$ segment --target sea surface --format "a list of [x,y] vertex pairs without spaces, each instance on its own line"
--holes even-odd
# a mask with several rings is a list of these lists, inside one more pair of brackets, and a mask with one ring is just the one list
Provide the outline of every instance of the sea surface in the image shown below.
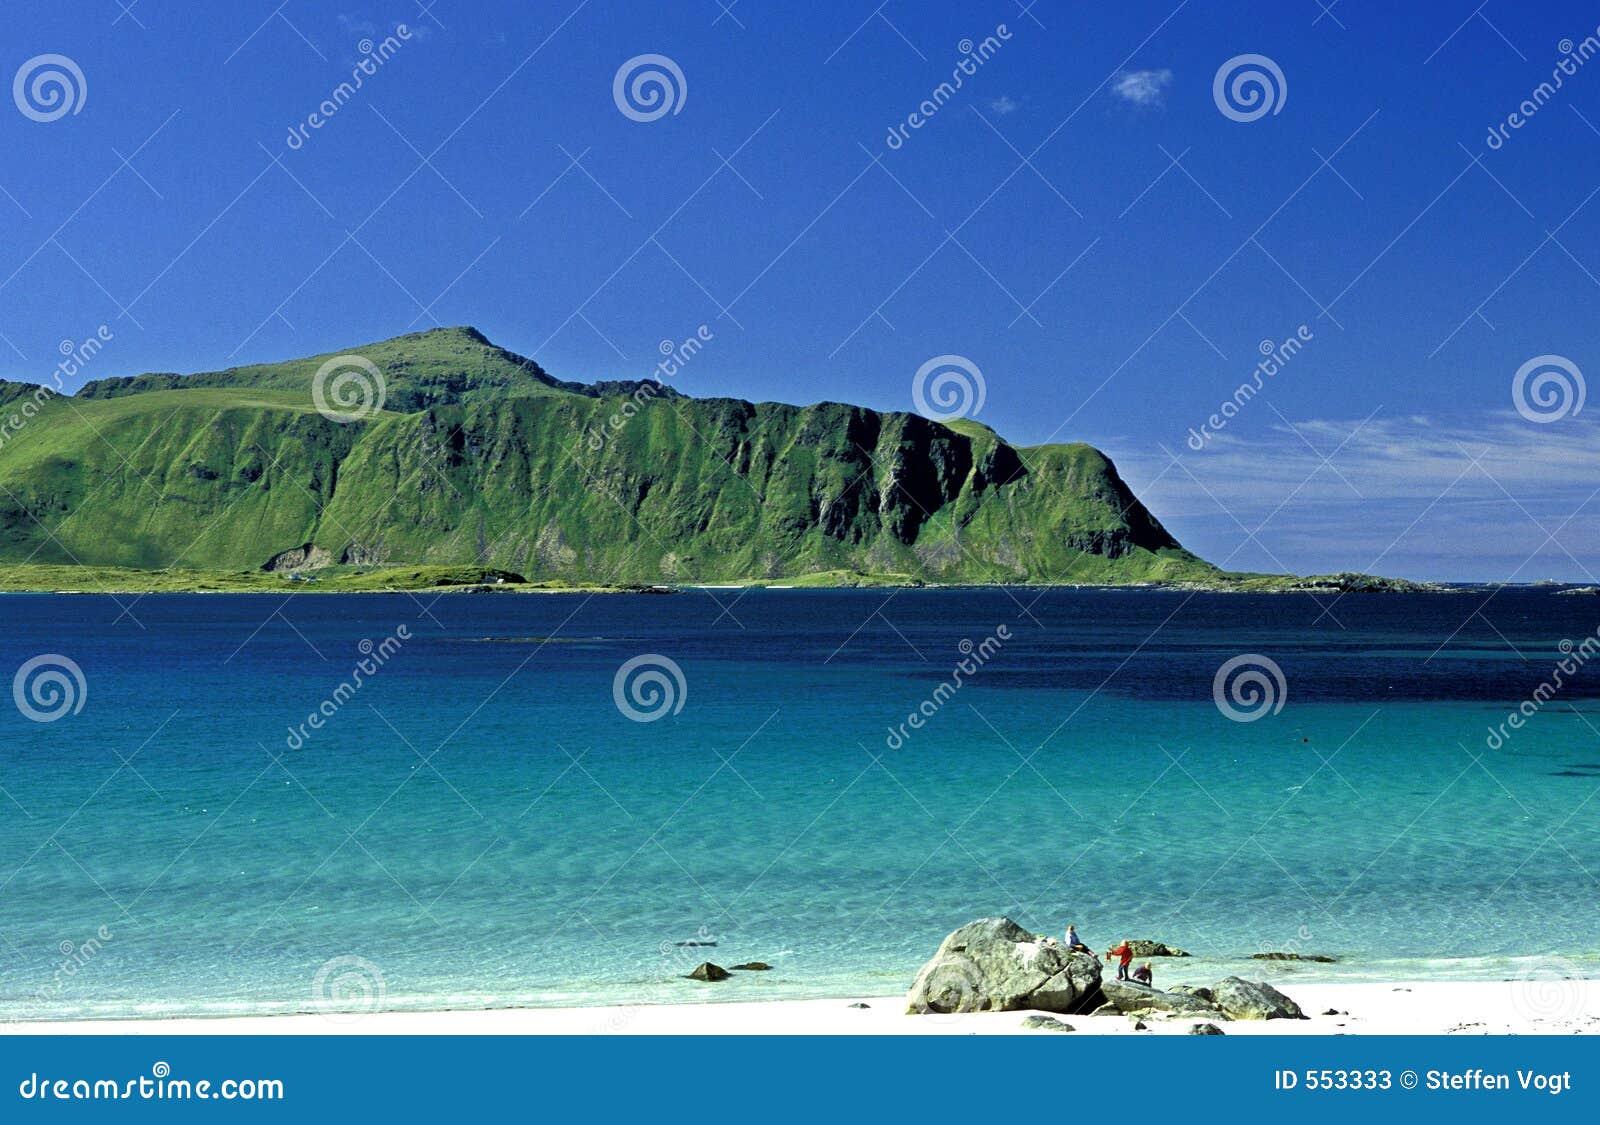
[[[1157,963],[1158,983],[1208,980],[1242,968],[1267,979],[1505,979],[1536,971],[1594,975],[1600,970],[1600,656],[1588,666],[1581,643],[1600,627],[1600,598],[1521,588],[1438,595],[1240,595],[1023,588],[878,591],[689,590],[670,595],[0,596],[0,670],[6,679],[41,657],[0,701],[0,1018],[17,1019],[833,997],[899,993],[951,928],[996,913],[1057,936],[1069,921],[1098,949],[1125,937],[1162,939],[1197,956]],[[701,960],[774,965],[713,986],[682,979]],[[1238,657],[1243,700],[1213,694],[1219,668]],[[1334,956],[1334,964],[1250,962],[1261,950]],[[1560,687],[1531,701],[1563,657],[1563,641],[1576,645]],[[1525,724],[1496,730],[1527,699]]]

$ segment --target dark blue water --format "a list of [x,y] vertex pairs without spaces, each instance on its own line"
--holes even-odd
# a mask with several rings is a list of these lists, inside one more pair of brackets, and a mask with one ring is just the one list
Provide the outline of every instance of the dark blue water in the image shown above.
[[[1594,907],[1600,861],[1600,662],[1575,669],[1520,729],[1488,737],[1563,659],[1559,642],[1595,636],[1600,600],[1530,589],[1453,595],[1251,596],[1021,589],[972,591],[693,591],[672,595],[487,595],[3,597],[0,663],[6,677],[39,655],[65,656],[82,671],[22,697],[43,723],[0,694],[0,1002],[11,1016],[289,1010],[373,1002],[392,1008],[821,996],[900,991],[947,930],[974,917],[1004,912],[1044,933],[1073,921],[1092,943],[1151,936],[1193,950],[1196,979],[1266,948],[1335,955],[1339,964],[1284,970],[1351,976],[1501,977],[1552,953],[1585,966],[1600,958]],[[1263,716],[1234,722],[1212,697],[1218,666],[1246,653],[1275,663]],[[645,654],[675,663],[623,702],[656,721],[632,720],[613,696],[618,668]],[[776,965],[712,991],[679,979],[705,958]]]

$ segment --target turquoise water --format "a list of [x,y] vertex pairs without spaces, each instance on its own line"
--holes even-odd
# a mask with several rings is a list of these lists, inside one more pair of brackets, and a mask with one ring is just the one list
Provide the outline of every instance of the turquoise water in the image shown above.
[[[1062,590],[691,592],[669,595],[5,597],[0,667],[8,675],[39,654],[68,656],[84,674],[60,719],[36,723],[0,696],[0,1004],[9,1018],[307,1010],[324,1004],[416,1008],[826,996],[899,992],[949,929],[996,912],[1057,935],[1070,920],[1101,949],[1123,937],[1156,937],[1199,955],[1157,968],[1169,980],[1212,978],[1261,949],[1335,955],[1337,965],[1252,966],[1258,975],[1499,979],[1555,955],[1591,974],[1600,962],[1594,899],[1600,867],[1600,670],[1581,670],[1520,730],[1491,750],[1485,736],[1551,672],[1560,641],[1594,634],[1600,601],[1534,590],[1427,596],[1312,598]],[[1249,723],[1225,718],[1211,695],[1218,666],[1245,653],[1271,657],[1287,683],[1282,709]],[[612,697],[618,667],[645,653],[669,657],[682,671],[681,711],[632,722]],[[350,677],[353,664],[402,625],[409,632],[317,728],[291,734]],[[889,734],[952,676],[967,640],[985,657],[915,730]],[[704,958],[775,965],[713,989],[680,978]]]

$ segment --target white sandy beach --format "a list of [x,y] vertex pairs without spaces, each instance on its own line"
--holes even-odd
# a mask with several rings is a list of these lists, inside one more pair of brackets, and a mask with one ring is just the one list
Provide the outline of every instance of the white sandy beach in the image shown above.
[[[558,1035],[621,1034],[672,1035],[853,1034],[1053,1034],[1021,1026],[1030,1012],[978,1013],[946,1016],[908,1015],[903,995],[815,1000],[535,1009],[245,1017],[5,1023],[0,1032],[12,1034],[553,1034]],[[1293,984],[1285,989],[1311,1018],[1305,1020],[1233,1021],[1221,1025],[1226,1034],[1563,1034],[1600,1032],[1600,981],[1566,981],[1362,983]],[[1194,1018],[1146,1019],[1147,1029],[1140,1032],[1128,1016],[1057,1016],[1079,1032],[1102,1034],[1188,1034]],[[1320,1015],[1331,1008],[1345,1015]]]

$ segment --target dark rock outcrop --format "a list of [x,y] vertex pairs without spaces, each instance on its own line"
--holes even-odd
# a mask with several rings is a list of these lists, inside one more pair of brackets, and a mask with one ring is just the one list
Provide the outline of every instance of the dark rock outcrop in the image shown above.
[[1217,1010],[1217,1006],[1210,998],[1183,991],[1163,991],[1132,983],[1116,981],[1102,981],[1100,986],[1101,994],[1107,1003],[1123,1014],[1169,1013],[1182,1014],[1210,1014]]
[[1252,959],[1268,961],[1299,961],[1321,963],[1335,963],[1336,959],[1330,956],[1313,954],[1303,954],[1295,952],[1259,952],[1251,955]]
[[764,971],[771,970],[772,966],[768,963],[757,961],[754,961],[732,966],[730,971]]
[[1135,958],[1166,957],[1191,957],[1190,953],[1157,941],[1142,939],[1138,940],[1130,940],[1128,944]]
[[687,975],[687,979],[705,982],[718,982],[727,980],[731,977],[731,973],[722,967],[710,962],[706,962],[700,965]]
[[1225,1035],[1224,1031],[1214,1023],[1206,1022],[1193,1024],[1189,1029],[1188,1034],[1193,1035]]

